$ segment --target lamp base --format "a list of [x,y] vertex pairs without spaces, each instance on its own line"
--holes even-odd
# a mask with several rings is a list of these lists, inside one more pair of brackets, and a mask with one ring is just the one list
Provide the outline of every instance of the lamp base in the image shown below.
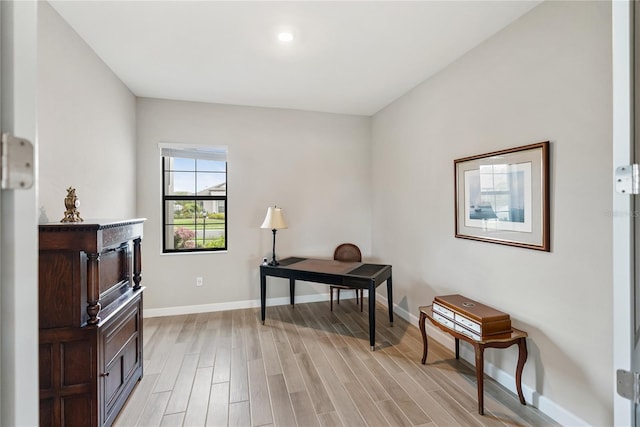
[[275,250],[275,248],[276,231],[277,231],[274,227],[274,229],[272,229],[273,235],[273,242],[272,255],[272,259],[269,263],[268,265],[272,266],[276,266],[280,264],[279,263],[276,259]]

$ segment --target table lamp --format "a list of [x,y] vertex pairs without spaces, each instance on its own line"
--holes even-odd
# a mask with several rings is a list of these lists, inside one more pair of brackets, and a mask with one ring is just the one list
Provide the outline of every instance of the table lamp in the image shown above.
[[272,229],[273,235],[273,252],[272,259],[267,265],[276,266],[280,264],[276,260],[275,249],[275,245],[276,231],[279,229],[284,229],[288,228],[282,214],[282,209],[275,206],[273,207],[268,207],[267,213],[261,228],[266,229]]

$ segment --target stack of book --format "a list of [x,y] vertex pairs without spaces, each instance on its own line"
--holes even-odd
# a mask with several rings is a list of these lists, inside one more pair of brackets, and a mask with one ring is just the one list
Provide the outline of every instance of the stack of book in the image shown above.
[[501,335],[509,335],[512,331],[510,315],[467,298],[461,295],[456,294],[454,295],[436,296],[433,301],[432,308],[433,316],[434,320],[448,328],[477,341],[481,341],[487,338],[497,338]]

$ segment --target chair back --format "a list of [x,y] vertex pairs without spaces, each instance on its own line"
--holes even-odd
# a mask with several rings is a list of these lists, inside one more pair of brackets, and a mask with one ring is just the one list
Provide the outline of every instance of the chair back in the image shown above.
[[334,260],[349,262],[361,262],[362,258],[360,249],[355,244],[349,243],[343,243],[336,247],[334,254]]

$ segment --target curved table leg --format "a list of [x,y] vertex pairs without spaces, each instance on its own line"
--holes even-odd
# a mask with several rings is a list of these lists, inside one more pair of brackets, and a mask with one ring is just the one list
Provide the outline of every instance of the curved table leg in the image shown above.
[[483,394],[484,385],[483,380],[483,372],[484,358],[483,354],[484,350],[484,346],[474,344],[475,354],[475,362],[477,382],[478,402],[478,410],[480,415],[484,415]]
[[423,357],[421,363],[425,365],[427,357],[428,349],[428,344],[427,337],[425,329],[425,324],[426,314],[422,312],[421,311],[419,322],[419,327],[422,335],[423,343]]
[[522,391],[522,385],[521,383],[523,367],[527,359],[528,354],[526,344],[526,338],[519,338],[518,343],[519,353],[516,371],[516,386],[519,399],[522,405],[527,405]]

